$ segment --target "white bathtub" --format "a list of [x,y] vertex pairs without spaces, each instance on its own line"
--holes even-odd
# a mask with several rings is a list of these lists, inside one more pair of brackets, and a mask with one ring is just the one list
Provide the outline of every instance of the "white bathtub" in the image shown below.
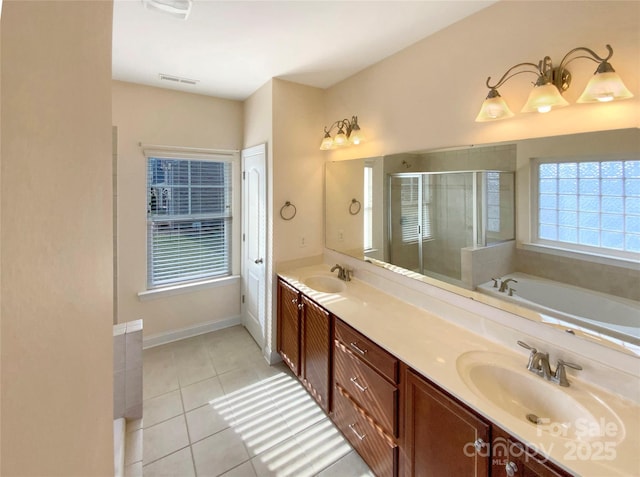
[[635,345],[640,345],[640,302],[633,301],[521,273],[514,273],[500,278],[514,278],[518,283],[508,283],[515,291],[511,298],[507,292],[500,293],[498,288],[493,288],[493,281],[478,286],[477,291],[519,304],[540,313],[543,321],[555,322],[554,318],[578,325],[631,343]]

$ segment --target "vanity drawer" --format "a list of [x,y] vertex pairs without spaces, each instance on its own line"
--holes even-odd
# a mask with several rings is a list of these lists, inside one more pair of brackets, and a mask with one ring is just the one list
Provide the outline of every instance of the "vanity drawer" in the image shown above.
[[334,422],[374,473],[377,477],[393,477],[397,475],[398,459],[398,448],[395,443],[372,423],[339,386],[336,385],[334,395]]
[[334,357],[334,375],[335,383],[341,386],[358,405],[363,409],[387,432],[397,437],[398,433],[397,424],[398,389],[352,353],[343,343],[336,341]]
[[398,359],[352,328],[340,320],[336,320],[336,328],[335,326],[336,339],[340,341],[359,358],[367,362],[375,369],[394,383],[398,383]]

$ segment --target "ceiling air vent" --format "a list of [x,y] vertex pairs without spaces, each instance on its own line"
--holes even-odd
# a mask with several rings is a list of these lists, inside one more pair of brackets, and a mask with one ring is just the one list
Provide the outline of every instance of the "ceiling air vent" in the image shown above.
[[192,7],[192,0],[141,0],[146,9],[152,10],[166,14],[185,21],[188,17]]
[[199,80],[192,79],[179,77],[171,75],[163,74],[159,74],[159,79],[164,81],[168,81],[176,83],[192,85],[196,85],[199,81]]

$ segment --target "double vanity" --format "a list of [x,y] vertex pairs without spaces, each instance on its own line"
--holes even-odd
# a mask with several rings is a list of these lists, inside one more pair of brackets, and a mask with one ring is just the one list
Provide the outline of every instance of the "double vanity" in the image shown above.
[[376,287],[337,269],[335,274],[324,264],[278,273],[278,351],[287,364],[370,467],[377,476],[459,475],[464,476],[640,476],[640,406],[630,399],[593,385],[581,377],[579,367],[589,368],[589,363],[550,362],[546,349],[537,350],[524,341],[509,347],[460,326],[454,315],[466,312],[433,297],[426,297],[418,308]]

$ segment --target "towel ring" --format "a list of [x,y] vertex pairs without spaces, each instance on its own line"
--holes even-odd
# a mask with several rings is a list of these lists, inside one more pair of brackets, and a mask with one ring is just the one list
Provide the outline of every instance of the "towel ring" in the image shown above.
[[353,198],[350,205],[349,206],[349,213],[352,215],[356,215],[360,212],[361,208],[361,204],[357,199]]
[[[296,216],[297,210],[295,206],[290,201],[286,201],[285,203],[280,210],[280,215],[282,219],[287,221],[291,220]],[[286,211],[290,208],[294,209],[293,210],[292,212],[286,213]]]

